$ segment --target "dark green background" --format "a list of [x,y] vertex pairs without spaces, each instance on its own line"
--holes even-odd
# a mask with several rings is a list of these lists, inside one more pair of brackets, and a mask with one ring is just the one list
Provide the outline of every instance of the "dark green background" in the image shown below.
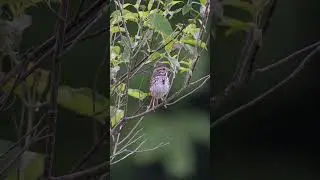
[[[210,172],[208,165],[209,152],[207,147],[197,146],[196,156],[198,157],[195,176],[184,179],[208,179],[211,171],[213,179],[231,180],[236,179],[319,179],[319,151],[318,144],[320,117],[318,113],[319,101],[319,54],[312,62],[307,65],[304,71],[286,85],[255,106],[244,111],[218,127],[211,130],[211,158],[212,166]],[[295,51],[320,39],[319,22],[320,2],[316,0],[280,0],[268,30],[264,36],[263,47],[259,55],[259,65],[266,65],[290,54]],[[59,110],[56,173],[61,174],[69,170],[71,165],[88,150],[92,141],[91,120],[64,109]],[[102,36],[79,44],[63,58],[62,71],[62,82],[75,88],[92,86],[95,71],[103,56],[105,45],[108,40],[106,36]],[[235,62],[240,53],[241,43],[241,37],[237,35],[226,38],[220,31],[210,60],[211,69],[215,75],[215,85],[211,89],[216,93],[222,90],[231,78],[235,66]],[[267,73],[265,77],[260,77],[244,90],[236,94],[233,99],[221,108],[217,114],[211,114],[212,118],[216,118],[259,94],[288,74],[302,57],[297,58],[280,68]],[[30,13],[33,17],[33,25],[26,30],[22,46],[24,48],[38,45],[51,35],[54,27],[55,18],[49,10],[41,7],[31,9]],[[133,162],[129,160],[120,165],[114,177],[118,177],[117,180],[126,179],[170,179],[164,175],[162,166],[157,163],[144,167],[134,166]],[[209,92],[205,90],[175,107],[180,110],[184,110],[206,108],[209,96]],[[14,140],[13,126],[6,115],[1,115],[0,136],[4,139]],[[101,159],[108,150],[103,148],[94,158]],[[204,72],[208,70],[208,66],[203,65],[202,67]],[[101,79],[101,83],[107,83],[108,79],[104,82]],[[104,26],[102,21],[100,27]]]
[[[212,175],[213,179],[234,180],[253,180],[316,179],[320,179],[319,168],[319,127],[320,123],[319,108],[319,94],[320,90],[319,75],[319,52],[302,72],[292,80],[256,105],[243,111],[222,124],[211,130],[211,149]],[[320,2],[316,0],[280,0],[271,19],[269,28],[263,38],[263,46],[258,56],[258,66],[262,67],[286,56],[320,39],[320,23],[319,18]],[[234,95],[216,114],[211,114],[212,120],[248,101],[260,94],[289,74],[298,64],[306,54],[306,53],[291,60],[286,64],[257,77],[250,85]],[[236,67],[235,60],[239,56],[241,43],[240,38],[222,38],[218,36],[211,62],[212,69],[217,75],[214,92],[219,93],[232,77],[231,71]]]

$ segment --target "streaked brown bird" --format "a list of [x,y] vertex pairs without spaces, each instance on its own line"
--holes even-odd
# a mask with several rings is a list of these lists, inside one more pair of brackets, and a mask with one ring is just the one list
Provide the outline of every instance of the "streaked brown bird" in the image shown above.
[[165,64],[159,63],[155,69],[154,69],[150,82],[150,88],[149,90],[152,97],[149,105],[149,109],[152,109],[159,104],[159,99],[160,99],[165,102],[165,98],[168,93],[169,93],[170,87],[169,76],[168,78],[169,70]]

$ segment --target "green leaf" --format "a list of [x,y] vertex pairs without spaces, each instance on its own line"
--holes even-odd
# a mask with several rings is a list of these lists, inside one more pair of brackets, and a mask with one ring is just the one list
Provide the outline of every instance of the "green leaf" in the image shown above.
[[124,115],[124,111],[113,106],[110,106],[111,123],[111,127],[114,127],[122,118],[123,120]]
[[179,72],[182,74],[186,72],[192,71],[189,69],[191,68],[180,67]]
[[187,4],[183,6],[182,11],[183,16],[184,15],[188,13],[190,10],[191,12],[192,6],[191,4]]
[[[26,151],[21,157],[22,164],[21,167],[22,174],[25,179],[37,179],[43,174],[44,168],[44,163],[45,155],[37,153]],[[8,177],[8,180],[17,180],[17,173],[16,168],[9,173]]]
[[141,0],[137,0],[135,5],[133,6],[138,10],[140,6]]
[[158,52],[154,52],[154,54],[153,52],[149,58],[150,61],[153,61],[159,58],[163,57],[163,54],[162,54]]
[[130,89],[129,87],[128,91],[128,95],[134,98],[141,100],[145,99],[149,94],[137,89]]
[[126,84],[124,83],[119,84],[121,85],[115,86],[116,85],[111,86],[111,93],[115,92],[114,91],[120,95],[124,95],[125,87],[126,89]]
[[193,36],[200,31],[200,28],[197,28],[196,24],[192,24],[194,23],[190,24],[183,30],[184,33],[189,34]]
[[125,29],[121,27],[120,28],[117,26],[111,27],[111,31],[110,29],[111,34],[121,32],[125,32]]
[[[7,176],[7,180],[16,180],[17,178],[17,168],[20,166],[20,169],[23,174],[24,179],[31,179],[29,180],[37,179],[43,174],[44,166],[44,160],[45,156],[42,154],[37,153],[28,151],[25,151],[21,156],[13,165],[5,175]],[[3,158],[0,159],[0,165],[4,165],[5,164],[13,158],[21,149],[19,146],[17,146]],[[0,140],[0,154],[6,152],[13,144],[14,146],[14,142],[4,140]],[[21,163],[22,164],[19,164],[19,159]]]
[[256,28],[256,25],[254,23],[250,22],[245,22],[232,18],[224,16],[219,24],[220,26],[224,26],[230,28],[226,31],[225,35],[228,36],[233,33],[235,32],[242,31],[246,31],[250,29],[251,28]]
[[147,7],[148,11],[150,11],[153,5],[155,0],[149,0],[148,6]]
[[108,112],[106,111],[109,105],[109,101],[104,97],[101,95],[96,93],[95,100],[95,112],[98,114],[94,114],[93,109],[93,105],[92,90],[88,88],[81,88],[75,89],[68,86],[61,86],[60,88],[59,86],[58,102],[61,106],[68,109],[76,112],[79,114],[86,116],[92,117],[98,120],[100,121],[98,122],[104,123],[105,118],[109,117],[108,116]]
[[188,44],[194,46],[198,45],[199,46],[202,48],[207,50],[207,46],[206,43],[200,40],[197,40],[189,38],[183,38],[185,39],[181,39],[181,43],[182,42],[186,44]]
[[173,6],[179,3],[183,3],[183,1],[171,1],[168,5],[172,7]]
[[[75,89],[69,86],[60,86],[58,91],[58,104],[63,107],[70,110],[75,111],[76,113],[96,119],[103,123],[108,116],[109,112],[105,111],[108,110],[109,102],[105,97],[100,94],[96,93],[95,106],[95,113],[99,114],[93,114],[92,90],[89,88],[81,88]],[[33,84],[33,80],[37,75],[39,80],[38,85],[36,89],[40,94],[45,89],[49,72],[41,69],[39,69],[34,73],[32,74],[25,80],[27,88],[31,88]],[[14,94],[21,97],[22,93],[22,84],[15,89]],[[13,80],[11,80],[3,89],[4,91],[8,91],[12,88]],[[49,99],[49,93],[46,98]],[[31,67],[31,65],[28,66]]]
[[137,24],[138,20],[138,13],[134,13],[128,10],[124,9],[122,9],[122,15],[124,16],[121,16],[121,12],[118,10],[115,11],[111,13],[110,18],[111,18],[110,20],[110,24],[113,25],[117,24],[118,23],[123,21],[124,18],[124,21],[129,21],[136,22]]
[[173,30],[170,23],[162,14],[158,13],[153,13],[149,16],[150,20],[149,19],[148,24],[158,32],[159,32],[164,35],[169,36],[173,33]]
[[200,4],[203,6],[205,6],[207,1],[208,0],[200,0]]
[[167,143],[169,144],[151,151],[145,151],[142,153],[137,153],[134,155],[135,161],[138,165],[147,165],[159,161],[162,163],[167,173],[180,179],[185,179],[194,173],[195,167],[196,155],[193,143],[202,144],[209,147],[210,135],[210,127],[209,114],[197,111],[193,111],[188,109],[181,111],[175,111],[174,113],[158,114],[149,115],[148,118],[141,122],[144,128],[144,132],[148,137],[148,139],[144,145],[139,150],[151,149],[159,145],[159,143]]
[[134,5],[129,3],[125,3],[124,5],[123,3],[123,8],[126,8],[131,6],[134,7]]

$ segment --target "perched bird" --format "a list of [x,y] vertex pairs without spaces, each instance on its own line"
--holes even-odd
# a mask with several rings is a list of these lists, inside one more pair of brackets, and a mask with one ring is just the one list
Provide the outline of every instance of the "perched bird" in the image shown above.
[[160,98],[163,102],[164,101],[166,96],[169,92],[170,88],[170,84],[168,74],[169,74],[169,70],[166,66],[165,64],[159,63],[155,69],[154,69],[150,82],[150,88],[149,90],[152,97],[149,105],[149,109],[153,109],[158,103],[158,102]]

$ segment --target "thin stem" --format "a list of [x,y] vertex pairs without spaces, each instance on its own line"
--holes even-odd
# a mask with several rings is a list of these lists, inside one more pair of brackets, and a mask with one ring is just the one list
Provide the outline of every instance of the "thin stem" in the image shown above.
[[286,57],[281,59],[278,61],[276,61],[276,62],[266,66],[266,67],[256,69],[255,71],[258,73],[263,73],[263,72],[271,70],[278,66],[287,62],[291,59],[300,54],[306,51],[316,47],[320,45],[320,41],[318,41],[301,49],[293,53]]
[[56,125],[58,109],[57,110],[58,98],[58,88],[59,88],[61,65],[58,57],[63,48],[65,38],[66,22],[63,19],[65,19],[67,19],[69,8],[69,0],[62,0],[60,8],[60,16],[64,18],[57,20],[56,31],[56,38],[55,49],[52,61],[51,80],[51,84],[50,105],[48,123],[47,121],[48,127],[48,134],[53,134],[47,139],[46,146],[46,150],[48,155],[45,160],[45,165],[44,176],[47,178],[51,176],[53,168],[53,163],[55,155],[54,148],[55,150],[55,141]]
[[304,59],[296,69],[288,76],[279,83],[261,95],[254,99],[248,103],[243,105],[236,109],[226,114],[212,123],[211,126],[211,128],[215,128],[216,127],[223,122],[227,120],[231,117],[235,115],[245,109],[254,105],[273,92],[277,89],[282,86],[297,75],[304,67],[306,63],[310,61],[313,56],[319,51],[320,51],[320,46],[318,46],[318,47],[305,57]]

